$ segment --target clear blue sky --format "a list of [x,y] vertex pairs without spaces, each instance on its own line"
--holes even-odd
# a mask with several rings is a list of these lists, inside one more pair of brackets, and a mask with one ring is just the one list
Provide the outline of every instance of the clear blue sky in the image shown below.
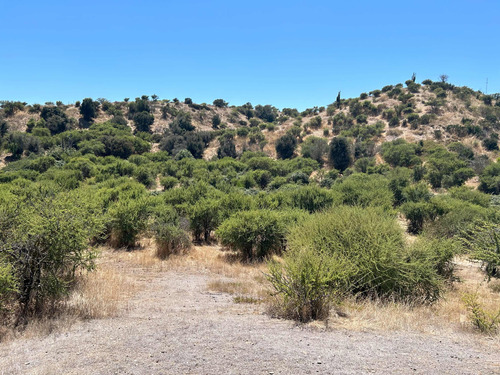
[[235,105],[248,102],[303,109],[332,102],[340,89],[344,98],[407,80],[415,71],[419,82],[426,78],[437,80],[440,74],[447,74],[451,83],[485,91],[485,80],[489,78],[488,93],[500,92],[500,62],[499,33],[500,0],[412,1],[209,1],[152,1],[93,1],[14,1],[2,0],[0,6],[0,100],[17,100],[40,103],[59,100],[68,103],[87,97],[121,100],[125,97],[158,94],[160,98],[189,97],[200,103],[222,98]]

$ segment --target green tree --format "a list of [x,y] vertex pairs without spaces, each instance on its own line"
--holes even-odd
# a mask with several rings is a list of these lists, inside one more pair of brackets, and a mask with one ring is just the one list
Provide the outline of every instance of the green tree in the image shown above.
[[94,101],[90,98],[85,98],[80,105],[80,113],[85,121],[91,121],[95,118],[96,118],[98,113],[99,107],[99,102],[95,101]]
[[287,159],[291,158],[294,154],[297,143],[296,139],[293,135],[289,134],[285,134],[276,141],[276,145],[275,146],[278,157],[282,159]]
[[150,132],[151,130],[151,126],[154,122],[154,115],[144,111],[145,112],[136,113],[133,118],[135,126],[137,131],[146,132]]
[[342,172],[350,166],[352,162],[351,149],[349,141],[344,137],[336,137],[331,140],[329,151],[329,159],[333,167],[338,170]]

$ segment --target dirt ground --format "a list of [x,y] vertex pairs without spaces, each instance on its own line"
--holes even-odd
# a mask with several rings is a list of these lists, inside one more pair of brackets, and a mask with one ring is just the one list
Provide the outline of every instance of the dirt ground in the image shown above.
[[117,317],[76,323],[67,330],[61,330],[45,336],[12,340],[0,345],[0,374],[245,374],[492,374],[500,374],[500,351],[497,346],[488,344],[488,340],[477,340],[466,334],[440,335],[387,331],[355,331],[297,325],[289,321],[273,319],[264,313],[265,305],[234,303],[232,295],[210,291],[208,286],[218,275],[207,269],[172,268],[153,271],[145,269],[133,275],[140,287],[134,297],[122,305]]

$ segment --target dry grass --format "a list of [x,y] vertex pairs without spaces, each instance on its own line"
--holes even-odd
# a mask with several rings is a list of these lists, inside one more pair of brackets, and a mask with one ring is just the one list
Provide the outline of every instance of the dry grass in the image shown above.
[[116,262],[116,255],[107,249],[103,249],[95,271],[82,273],[77,278],[76,284],[67,298],[56,305],[42,317],[38,319],[32,319],[22,330],[10,327],[0,327],[0,341],[7,341],[19,337],[28,338],[45,336],[55,331],[64,331],[80,320],[109,318],[117,315],[123,305],[138,289],[136,282],[128,274],[127,265]]
[[[476,264],[465,260],[457,260],[457,275],[461,281],[453,285],[443,299],[432,305],[426,305],[414,306],[398,303],[364,300],[365,301],[347,300],[338,308],[342,316],[332,317],[327,324],[331,327],[360,331],[366,330],[391,331],[409,331],[439,335],[445,335],[458,332],[463,333],[474,333],[466,308],[462,299],[465,293],[477,292],[481,302],[487,310],[497,310],[500,305],[500,294],[494,292],[484,280],[484,276]],[[500,344],[500,335],[492,339],[496,344]]]

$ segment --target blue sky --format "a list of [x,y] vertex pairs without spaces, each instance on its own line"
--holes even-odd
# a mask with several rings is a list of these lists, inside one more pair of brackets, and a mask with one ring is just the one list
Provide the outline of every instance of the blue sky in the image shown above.
[[219,97],[233,104],[272,104],[280,108],[289,107],[304,108],[331,103],[340,89],[343,97],[352,97],[386,85],[404,82],[416,71],[418,81],[428,78],[436,80],[440,74],[447,74],[451,83],[485,91],[485,81],[489,80],[488,93],[500,92],[499,1],[482,0],[430,1],[244,1],[95,1],[4,1],[0,2],[0,100],[18,100],[41,103],[59,100],[68,103],[87,97],[121,100],[125,97],[157,94],[161,98],[190,97],[196,102],[210,102]]

